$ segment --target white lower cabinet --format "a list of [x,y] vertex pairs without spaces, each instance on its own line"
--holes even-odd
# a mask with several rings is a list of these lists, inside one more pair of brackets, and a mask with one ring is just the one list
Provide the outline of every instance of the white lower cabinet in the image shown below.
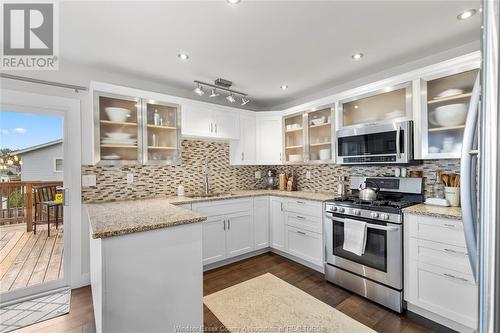
[[322,239],[321,234],[308,231],[287,225],[285,228],[286,234],[286,252],[287,252],[297,257],[319,266],[322,266]]
[[284,251],[285,249],[285,217],[283,208],[284,206],[284,199],[279,197],[270,197],[270,207],[271,241],[271,246],[272,248]]
[[478,289],[471,272],[461,221],[448,219],[421,216],[409,214],[405,214],[405,285],[404,296],[409,305],[409,309],[416,311],[420,309],[432,314],[432,319],[459,331],[472,331],[477,327]]
[[222,260],[226,258],[226,239],[225,222],[223,216],[218,216],[214,217],[210,217],[202,224],[203,240],[203,264],[208,264],[216,262]]
[[247,253],[254,249],[253,240],[253,217],[251,211],[238,214],[233,214],[226,217],[226,252],[228,257],[232,257]]
[[270,237],[270,198],[266,196],[264,197],[258,197],[254,198],[254,246],[255,250],[269,247],[270,243],[269,241]]

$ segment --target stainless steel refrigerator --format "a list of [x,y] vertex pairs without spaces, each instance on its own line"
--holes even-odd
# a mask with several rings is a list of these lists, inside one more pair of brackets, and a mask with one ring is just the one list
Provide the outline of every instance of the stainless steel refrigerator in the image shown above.
[[499,87],[498,83],[499,75],[499,50],[500,34],[499,25],[500,5],[498,0],[483,0],[482,53],[483,58],[481,76],[477,78],[473,91],[472,97],[465,127],[461,166],[461,187],[462,217],[471,266],[479,287],[478,332],[500,332],[500,193],[500,114],[498,101]]

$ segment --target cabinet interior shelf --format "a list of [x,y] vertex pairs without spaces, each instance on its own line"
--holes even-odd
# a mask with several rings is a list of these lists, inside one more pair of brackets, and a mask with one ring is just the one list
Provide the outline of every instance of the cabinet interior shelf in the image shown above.
[[137,123],[129,122],[120,122],[105,120],[100,120],[100,123],[104,125],[111,125],[128,126],[137,126]]
[[327,126],[329,126],[332,124],[330,123],[323,123],[325,124],[311,125],[310,124],[309,128],[319,128]]
[[101,144],[100,148],[132,148],[136,149],[137,147],[137,145],[129,145],[111,144]]
[[430,132],[435,132],[446,131],[451,130],[462,129],[466,126],[464,125],[460,125],[456,126],[450,126],[446,127],[430,128],[427,130]]
[[302,128],[294,128],[292,129],[286,129],[285,132],[288,133],[301,131],[304,129]]
[[156,129],[173,130],[177,130],[177,128],[175,127],[168,126],[154,125],[148,124],[147,127],[149,128]]
[[175,150],[178,148],[176,147],[159,146],[148,146],[148,149],[153,150]]
[[428,103],[429,105],[451,101],[467,98],[471,96],[472,94],[470,91],[469,93],[465,93],[446,97],[433,99],[428,101]]
[[288,146],[284,148],[286,149],[294,149],[303,148],[303,145],[297,145],[295,146]]
[[326,142],[322,143],[311,143],[310,145],[311,147],[322,146],[327,145],[331,145],[331,142]]

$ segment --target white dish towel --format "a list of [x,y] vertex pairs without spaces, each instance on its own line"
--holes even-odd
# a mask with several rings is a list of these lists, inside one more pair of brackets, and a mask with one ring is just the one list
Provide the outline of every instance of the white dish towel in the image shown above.
[[363,255],[365,251],[367,234],[366,223],[359,221],[348,220],[344,222],[344,237],[343,250],[351,252],[359,256]]

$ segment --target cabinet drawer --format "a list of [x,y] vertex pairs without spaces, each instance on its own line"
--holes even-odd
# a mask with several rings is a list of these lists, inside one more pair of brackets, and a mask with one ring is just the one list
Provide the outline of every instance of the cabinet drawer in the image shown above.
[[415,299],[410,302],[425,309],[474,329],[477,323],[476,317],[478,300],[477,299],[477,287],[471,275],[459,273],[454,271],[448,270],[440,266],[430,265],[416,261],[412,261],[410,271],[411,275],[411,287],[413,290]]
[[449,219],[444,219],[422,216],[409,215],[404,224],[409,228],[409,236],[421,239],[449,244],[461,247],[466,247],[462,224],[461,221]]
[[319,218],[296,213],[285,212],[285,224],[291,226],[317,233],[322,233],[322,220]]
[[235,213],[253,211],[253,203],[252,199],[246,198],[241,199],[223,200],[215,201],[211,201],[199,203],[192,203],[192,210],[198,213],[209,216],[213,216],[224,215]]
[[460,272],[465,274],[472,275],[472,273],[466,248],[435,242],[423,240],[415,238],[410,238],[410,250],[411,256],[410,260],[416,260],[420,262],[434,265]]
[[307,216],[322,218],[322,203],[320,202],[307,200],[297,199],[291,199],[287,198],[284,202],[284,211],[287,212],[296,213],[302,215],[309,215]]
[[307,231],[290,226],[286,226],[286,248],[287,252],[295,256],[319,266],[323,265],[322,244],[322,238],[320,234]]

